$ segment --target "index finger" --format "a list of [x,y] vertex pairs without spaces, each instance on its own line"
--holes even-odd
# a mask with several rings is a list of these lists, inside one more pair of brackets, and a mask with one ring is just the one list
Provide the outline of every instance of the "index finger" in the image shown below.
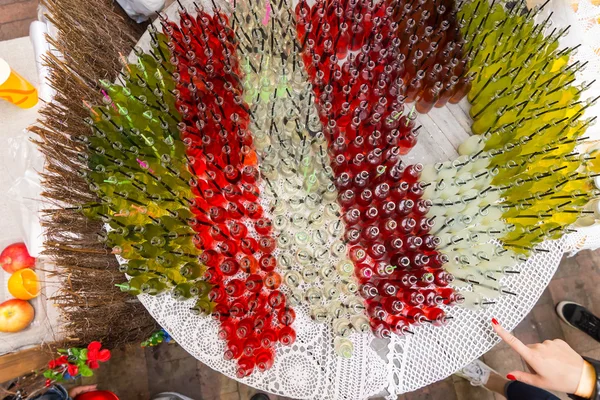
[[530,352],[529,347],[524,344],[517,338],[509,332],[502,327],[495,318],[491,320],[494,331],[500,336],[500,338],[504,341],[514,350],[521,356],[525,359],[527,359]]

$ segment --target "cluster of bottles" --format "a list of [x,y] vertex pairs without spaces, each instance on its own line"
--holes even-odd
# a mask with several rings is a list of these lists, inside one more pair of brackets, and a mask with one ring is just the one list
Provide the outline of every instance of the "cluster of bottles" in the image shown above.
[[343,241],[344,224],[341,220],[341,209],[337,202],[337,190],[333,182],[334,177],[313,94],[300,57],[294,45],[293,15],[286,4],[271,4],[267,21],[263,22],[267,1],[239,2],[232,17],[236,21],[245,21],[261,33],[259,42],[251,43],[243,25],[236,24],[235,29],[239,42],[238,53],[244,76],[243,81],[245,97],[254,117],[250,125],[260,162],[260,170],[266,185],[262,194],[266,204],[273,204],[273,229],[277,237],[278,267],[285,272],[283,279],[288,289],[287,299],[297,309],[303,309],[316,322],[329,324],[333,333],[335,350],[340,356],[350,357],[354,347],[348,336],[354,331],[370,331],[369,319],[365,317],[363,299],[357,294],[358,286],[354,278],[352,262],[348,259],[346,245]]
[[[137,63],[124,66],[121,86],[103,82],[104,105],[90,108],[91,136],[78,138],[88,153],[79,155],[89,166],[82,172],[99,201],[79,207],[88,216],[102,219],[111,228],[100,237],[125,260],[120,269],[132,278],[120,288],[133,294],[170,292],[176,299],[194,299],[193,312],[211,315],[220,322],[219,337],[226,341],[225,357],[237,361],[239,378],[272,367],[277,343],[291,345],[297,336],[292,326],[298,310],[331,327],[336,353],[347,358],[353,353],[349,334],[372,330],[377,337],[411,333],[411,326],[447,324],[446,306],[487,307],[499,295],[516,295],[505,287],[503,276],[520,273],[516,264],[523,262],[542,240],[559,238],[578,217],[591,213],[592,181],[600,171],[595,152],[581,153],[576,148],[593,119],[581,119],[590,102],[579,98],[588,85],[573,86],[574,74],[584,65],[567,63],[573,49],[558,50],[557,43],[566,30],[556,30],[546,37],[547,20],[537,26],[532,21],[537,12],[476,0],[463,3],[457,14],[451,2],[414,1],[320,0],[314,2],[237,2],[230,16],[215,7],[210,15],[197,5],[194,17],[181,7],[179,25],[160,17],[166,36],[149,27],[153,47],[147,54],[136,50]],[[418,133],[415,110],[404,115],[405,102],[415,101],[418,113],[459,100],[468,93],[475,135],[459,146],[459,159],[433,165],[403,165],[399,158],[415,146]]]
[[[311,7],[302,0],[296,8],[298,38],[303,48],[302,58],[313,87],[325,135],[328,140],[331,165],[346,228],[343,242],[349,245],[349,252],[360,287],[359,291],[365,300],[372,330],[379,337],[388,337],[392,332],[402,335],[411,332],[409,327],[427,322],[442,326],[448,320],[440,305],[457,303],[463,299],[448,286],[453,277],[442,269],[447,258],[436,251],[438,239],[429,234],[434,220],[425,216],[432,204],[421,198],[424,188],[419,181],[421,165],[402,167],[400,156],[407,153],[416,143],[415,113],[403,114],[405,100],[413,101],[422,92],[404,83],[413,71],[403,60],[407,52],[418,51],[408,41],[402,46],[398,37],[398,24],[393,17],[394,7],[387,7],[386,3],[321,1]],[[336,29],[338,17],[343,24],[366,25],[365,33],[346,41],[338,40],[332,51],[327,40],[314,35],[320,32],[334,30],[334,37],[343,37],[345,28]],[[358,56],[347,52],[359,50]],[[344,61],[341,68],[337,59]]]
[[[207,268],[204,277],[214,287],[209,293],[209,299],[216,304],[211,314],[221,322],[219,336],[227,342],[225,359],[238,359],[238,377],[248,376],[255,368],[262,372],[272,366],[274,359],[274,345],[278,342],[290,346],[295,340],[296,335],[291,326],[297,315],[279,289],[283,279],[276,269],[278,263],[276,256],[277,239],[273,235],[273,222],[269,215],[271,210],[264,210],[260,202],[260,176],[253,141],[249,126],[257,117],[244,101],[235,35],[224,13],[215,8],[211,16],[197,6],[195,18],[184,9],[180,9],[180,25],[163,20],[162,25],[168,37],[172,63],[176,68],[174,79],[176,83],[177,107],[182,116],[182,123],[178,125],[192,176],[188,181],[194,194],[195,232],[195,245],[203,251],[199,258]],[[197,311],[207,312],[200,303]]]
[[[475,154],[471,153],[460,157],[454,161],[425,166],[422,175],[423,182],[428,182],[423,197],[431,201],[433,205],[427,214],[431,217],[435,216],[435,221],[432,231],[439,239],[440,245],[438,250],[447,256],[449,261],[445,268],[454,278],[453,286],[461,291],[461,305],[470,308],[482,308],[495,303],[485,299],[492,299],[502,295],[515,295],[504,286],[503,276],[520,273],[516,264],[526,261],[527,257],[519,252],[491,243],[491,239],[499,239],[511,229],[503,218],[501,192],[491,183],[496,175],[496,171],[488,168],[490,161],[486,153]],[[470,286],[472,291],[464,289]]]
[[573,86],[576,73],[586,65],[579,62],[569,64],[569,59],[576,47],[559,49],[559,39],[567,33],[568,27],[561,29],[555,28],[548,34],[550,16],[538,25],[533,20],[541,9],[526,11],[517,4],[510,10],[497,3],[492,5],[482,0],[465,3],[460,11],[460,17],[470,22],[464,28],[464,35],[467,40],[465,48],[472,59],[470,68],[472,81],[468,98],[472,105],[470,112],[473,119],[472,133],[492,135],[490,146],[499,146],[507,131],[515,139],[526,132],[538,132],[545,137],[554,129],[561,130],[580,118],[591,103],[580,99],[581,94],[589,85]]
[[449,287],[453,277],[444,270],[444,264],[448,261],[447,256],[438,252],[439,239],[430,233],[436,219],[426,216],[432,205],[431,201],[422,198],[424,186],[418,181],[422,166],[418,164],[410,165],[403,169],[397,164],[389,168],[389,172],[378,174],[382,169],[364,169],[355,173],[349,169],[340,173],[336,182],[340,191],[338,201],[342,204],[346,226],[345,241],[349,246],[349,255],[354,264],[355,273],[360,284],[360,293],[365,300],[373,331],[377,337],[388,337],[392,332],[401,335],[410,333],[410,325],[418,326],[425,322],[443,326],[448,320],[442,305],[451,305],[462,301],[462,297]]
[[[422,177],[429,184],[423,196],[434,202],[429,214],[437,217],[433,230],[441,239],[441,249],[451,260],[447,268],[454,276],[458,286],[469,285],[474,291],[464,293],[469,304],[479,306],[490,304],[485,299],[503,294],[516,295],[504,287],[504,276],[520,273],[515,265],[526,260],[530,253],[547,251],[537,246],[543,240],[560,238],[580,216],[595,212],[585,208],[591,197],[598,195],[593,189],[593,179],[599,171],[595,155],[578,151],[578,145],[584,142],[586,128],[596,119],[583,119],[584,111],[594,101],[580,101],[581,93],[590,85],[574,86],[575,72],[584,65],[567,63],[574,48],[558,49],[558,39],[567,31],[556,29],[546,36],[549,18],[536,25],[532,19],[541,11],[521,9],[517,3],[508,11],[503,5],[479,1],[465,2],[459,13],[459,18],[470,22],[462,26],[469,57],[472,61],[473,81],[468,97],[472,104],[473,132],[482,135],[469,138],[458,149],[461,156],[454,161],[425,166]],[[499,245],[490,244],[493,238]]]
[[462,42],[453,1],[418,1],[318,0],[311,6],[307,0],[300,0],[295,9],[297,31],[299,44],[303,50],[303,58],[309,74],[323,101],[330,119],[340,126],[352,125],[357,130],[361,124],[380,131],[382,125],[391,130],[397,128],[397,119],[394,115],[402,114],[403,102],[416,102],[416,109],[421,113],[427,113],[435,106],[440,107],[449,102],[457,103],[468,91],[467,58],[462,55]]
[[91,127],[91,136],[77,138],[87,148],[87,152],[78,155],[89,167],[80,173],[89,181],[89,189],[97,194],[100,203],[82,205],[81,210],[91,218],[101,218],[111,229],[99,236],[114,252],[126,260],[120,269],[133,278],[120,289],[136,294],[144,293],[154,295],[168,290],[177,298],[191,297],[192,292],[207,292],[211,286],[202,280],[203,268],[198,262],[199,251],[193,243],[194,232],[189,223],[194,217],[191,207],[194,197],[187,180],[191,178],[183,157],[186,147],[178,140],[180,116],[176,110],[174,97],[171,93],[176,87],[170,77],[174,69],[160,54],[168,53],[164,36],[156,37],[155,50],[151,55],[138,52],[137,63],[126,65],[122,76],[125,82],[123,86],[101,81],[104,105],[90,108],[91,116],[87,121]]

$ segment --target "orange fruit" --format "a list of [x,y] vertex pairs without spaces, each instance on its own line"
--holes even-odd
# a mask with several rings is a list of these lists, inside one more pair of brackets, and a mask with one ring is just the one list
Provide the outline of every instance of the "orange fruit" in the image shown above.
[[30,300],[36,298],[40,292],[40,283],[37,275],[32,269],[23,269],[15,272],[8,280],[8,290],[13,297],[22,300]]

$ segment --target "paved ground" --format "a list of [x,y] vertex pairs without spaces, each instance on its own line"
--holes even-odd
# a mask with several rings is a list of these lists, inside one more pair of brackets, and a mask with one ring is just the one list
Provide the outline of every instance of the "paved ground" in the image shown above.
[[0,41],[26,36],[29,34],[29,24],[37,18],[37,13],[36,11],[38,0],[0,0]]

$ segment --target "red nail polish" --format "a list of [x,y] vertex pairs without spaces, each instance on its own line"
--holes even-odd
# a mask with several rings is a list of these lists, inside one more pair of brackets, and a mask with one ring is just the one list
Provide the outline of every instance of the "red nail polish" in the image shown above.
[[508,379],[512,381],[516,381],[516,377],[511,374],[509,374],[505,377]]
[[496,318],[492,318],[492,319],[491,321],[493,325],[498,325],[499,323]]

